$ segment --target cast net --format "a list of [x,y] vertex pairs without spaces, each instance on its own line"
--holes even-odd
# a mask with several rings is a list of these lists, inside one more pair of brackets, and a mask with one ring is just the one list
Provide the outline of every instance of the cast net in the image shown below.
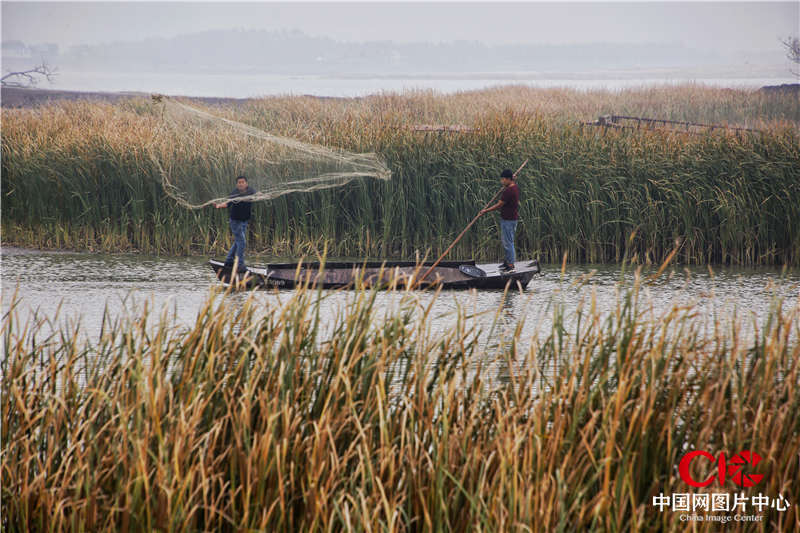
[[167,97],[159,97],[157,105],[161,105],[161,127],[151,152],[153,160],[161,175],[163,187],[166,193],[180,204],[188,208],[196,209],[227,200],[235,186],[237,176],[245,175],[254,194],[233,199],[233,201],[263,201],[294,192],[305,192],[342,186],[358,178],[390,179],[391,172],[378,156],[372,153],[354,153],[320,145],[301,142],[295,139],[271,134],[255,127],[213,114]]

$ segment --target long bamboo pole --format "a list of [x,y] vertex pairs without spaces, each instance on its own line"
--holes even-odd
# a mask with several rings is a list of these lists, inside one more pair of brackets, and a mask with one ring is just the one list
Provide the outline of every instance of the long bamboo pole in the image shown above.
[[[483,209],[486,209],[494,203],[505,188],[504,187],[497,192],[494,196],[472,220],[456,238],[437,260],[422,276],[416,283],[421,284],[425,279],[438,265],[463,236],[482,215]],[[515,178],[528,162],[527,158],[513,175]]]

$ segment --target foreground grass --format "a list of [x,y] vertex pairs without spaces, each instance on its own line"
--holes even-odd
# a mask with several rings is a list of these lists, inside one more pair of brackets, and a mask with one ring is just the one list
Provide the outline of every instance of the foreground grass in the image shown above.
[[[565,252],[570,262],[619,262],[627,255],[645,263],[660,263],[681,240],[678,261],[691,264],[800,265],[800,137],[800,107],[795,94],[684,86],[611,92],[510,88],[449,95],[421,92],[328,100],[304,97],[277,97],[211,108],[213,113],[303,141],[380,155],[394,173],[391,182],[365,181],[334,190],[288,195],[256,206],[249,236],[250,249],[281,257],[312,254],[326,246],[334,256],[410,259],[416,251],[442,252],[498,188],[498,171],[531,158],[519,181],[523,194],[517,249],[548,262],[560,262]],[[158,109],[145,99],[116,104],[66,103],[25,110],[3,110],[2,236],[5,243],[37,247],[175,254],[222,253],[231,243],[224,212],[188,211],[166,196],[152,155],[187,180],[209,176],[234,176],[241,171],[242,143],[209,135],[184,143],[163,134]],[[693,136],[652,132],[608,132],[579,124],[609,113],[731,124],[763,129],[763,134]],[[495,259],[500,255],[495,219],[485,216],[452,251],[452,257]],[[467,134],[419,133],[411,126],[430,124],[463,124],[476,130]],[[253,175],[255,188],[265,176]]]
[[[422,304],[413,293],[398,294],[403,303],[391,311],[378,311],[375,292],[352,291],[347,307],[333,320],[320,316],[318,293],[298,290],[281,305],[264,309],[254,300],[210,299],[188,331],[178,330],[163,316],[154,329],[145,327],[149,313],[124,323],[109,323],[93,347],[78,345],[76,331],[64,329],[47,339],[30,340],[45,324],[19,324],[13,312],[3,318],[2,521],[4,531],[208,531],[641,531],[716,530],[712,524],[680,522],[678,513],[654,509],[653,495],[698,491],[682,483],[676,468],[684,452],[697,449],[735,453],[749,448],[764,457],[758,468],[765,476],[757,491],[784,495],[793,504],[786,513],[767,509],[762,523],[730,523],[730,530],[786,531],[800,527],[797,502],[800,491],[800,345],[800,309],[795,302],[778,302],[751,338],[722,320],[708,333],[692,307],[677,307],[654,316],[633,289],[622,292],[614,312],[603,318],[590,303],[570,323],[555,309],[553,329],[523,352],[519,328],[497,349],[487,350],[462,311],[453,329],[435,335],[426,325],[434,303]],[[492,362],[510,368],[508,379],[497,379]],[[715,491],[739,492],[732,484]]]

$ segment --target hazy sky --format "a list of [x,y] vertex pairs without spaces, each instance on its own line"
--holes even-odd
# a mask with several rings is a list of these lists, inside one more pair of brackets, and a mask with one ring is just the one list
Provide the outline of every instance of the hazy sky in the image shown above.
[[63,46],[143,39],[147,37],[166,37],[212,29],[298,29],[312,36],[327,36],[346,41],[392,40],[397,42],[475,40],[489,44],[512,43],[546,43],[555,44],[600,42],[633,43],[637,42],[680,43],[693,47],[717,49],[779,49],[777,38],[800,34],[800,1],[786,2],[612,2],[459,3],[455,2],[433,3],[333,3],[133,2],[2,2],[2,40],[18,39],[28,43],[53,42]]

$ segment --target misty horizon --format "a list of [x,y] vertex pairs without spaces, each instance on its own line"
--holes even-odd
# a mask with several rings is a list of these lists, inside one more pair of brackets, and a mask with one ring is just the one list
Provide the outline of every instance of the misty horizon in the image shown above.
[[63,50],[56,44],[4,40],[2,44],[4,67],[25,68],[26,63],[42,61],[80,70],[164,71],[187,72],[210,70],[225,72],[249,69],[254,72],[297,74],[358,74],[480,72],[568,72],[597,69],[641,69],[722,66],[739,63],[776,67],[784,61],[782,50],[762,51],[718,51],[693,48],[685,45],[648,42],[629,44],[606,42],[552,45],[540,44],[510,44],[490,45],[476,40],[468,41],[402,43],[391,41],[353,42],[310,36],[297,29],[269,30],[209,30],[167,38],[148,38],[137,41],[120,41],[96,45],[75,45]]
[[299,31],[310,37],[357,43],[388,41],[399,43],[426,43],[476,41],[489,45],[530,44],[550,45],[588,43],[636,43],[679,44],[709,49],[772,49],[778,45],[778,39],[797,33],[800,22],[800,5],[796,2],[617,2],[437,3],[370,2],[358,3],[337,2],[259,3],[215,2],[2,2],[2,41],[16,40],[56,44],[60,47],[134,42],[150,38],[170,38],[212,30],[278,30]]
[[[44,60],[60,70],[59,88],[126,90],[125,83],[156,90],[166,77],[193,76],[193,80],[169,85],[195,90],[204,77],[231,75],[250,77],[240,83],[256,83],[243,93],[276,90],[262,76],[320,76],[325,78],[378,80],[369,86],[380,91],[380,78],[426,78],[510,81],[561,78],[636,78],[649,79],[758,78],[788,82],[795,80],[779,40],[798,33],[799,2],[519,3],[250,3],[46,3],[2,2],[3,71],[24,69]],[[138,73],[156,76],[150,83],[123,79]]]

